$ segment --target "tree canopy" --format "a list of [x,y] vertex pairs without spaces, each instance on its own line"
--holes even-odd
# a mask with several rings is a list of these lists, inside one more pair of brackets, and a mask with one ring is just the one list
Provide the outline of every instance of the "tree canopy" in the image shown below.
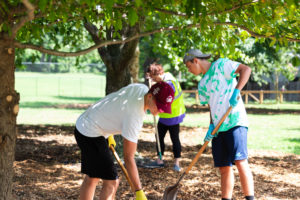
[[[101,47],[114,44],[123,43],[142,37],[157,33],[169,31],[177,31],[176,37],[176,41],[186,37],[192,41],[191,35],[185,31],[191,28],[196,28],[199,33],[197,36],[203,38],[203,42],[208,43],[212,43],[222,49],[229,49],[236,44],[238,38],[243,40],[251,36],[260,39],[272,38],[271,46],[277,43],[283,45],[289,41],[299,42],[299,15],[298,2],[291,0],[284,1],[256,0],[245,1],[229,0],[183,1],[174,0],[164,1],[160,0],[148,1],[105,0],[91,1],[87,0],[73,1],[69,0],[61,1],[48,0],[34,1],[22,0],[23,3],[16,1],[4,1],[1,5],[1,10],[0,31],[7,31],[16,36],[15,46],[19,48],[29,48],[38,50],[49,54],[63,56],[76,56],[84,54]],[[100,41],[92,46],[85,47],[83,43],[79,44],[82,39],[81,31],[83,20],[87,20],[99,26],[99,35],[106,35],[106,27],[112,27],[116,30],[113,34],[118,37],[118,31],[122,30],[128,24],[124,24],[124,18],[131,27],[138,23],[142,22],[140,32],[130,37]],[[72,47],[80,45],[81,50],[74,52],[70,52],[58,51],[61,47],[68,46]],[[46,38],[44,38],[45,33],[51,33],[50,39],[55,41],[56,45],[52,47],[48,47]],[[188,47],[188,42],[178,44],[181,46]],[[56,34],[61,34],[63,38],[58,39]],[[11,24],[14,24],[10,30]]]

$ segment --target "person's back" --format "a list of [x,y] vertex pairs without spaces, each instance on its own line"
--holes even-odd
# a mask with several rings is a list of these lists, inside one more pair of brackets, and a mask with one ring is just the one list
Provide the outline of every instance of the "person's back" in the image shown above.
[[172,112],[171,114],[165,113],[160,113],[159,116],[160,117],[159,120],[160,122],[166,125],[174,125],[182,123],[185,116],[186,109],[184,103],[183,99],[182,90],[180,84],[171,73],[167,72],[163,74],[162,79],[164,81],[168,83],[174,90],[174,100],[172,104]]
[[139,126],[142,122],[144,114],[144,95],[149,91],[148,87],[143,84],[131,84],[115,92],[108,95],[94,104],[81,115],[76,122],[76,126],[79,131],[86,136],[93,137],[99,136],[99,132],[100,134],[106,137],[112,134],[120,134],[122,131],[122,135],[135,135],[131,132],[134,130],[135,132],[140,130]]

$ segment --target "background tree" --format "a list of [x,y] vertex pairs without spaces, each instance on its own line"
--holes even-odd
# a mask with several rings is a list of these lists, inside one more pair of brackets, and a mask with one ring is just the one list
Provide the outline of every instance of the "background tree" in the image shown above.
[[[0,120],[0,199],[12,199],[11,195],[15,141],[16,141],[16,119],[18,112],[19,95],[15,90],[14,84],[15,58],[16,49],[34,49],[46,54],[65,57],[72,56],[79,56],[90,52],[99,48],[101,57],[107,68],[108,83],[106,91],[110,92],[129,83],[128,74],[128,68],[135,51],[139,38],[162,32],[171,31],[178,31],[173,37],[180,41],[184,40],[186,29],[197,28],[198,34],[204,45],[212,46],[221,49],[230,49],[233,53],[237,38],[253,36],[262,39],[269,38],[282,44],[292,41],[299,42],[299,15],[298,2],[291,0],[287,1],[227,0],[205,0],[200,2],[171,0],[166,1],[160,0],[149,1],[99,0],[92,1],[88,0],[75,1],[71,0],[17,0],[13,1],[3,0],[0,5]],[[80,43],[82,35],[80,31],[86,22],[93,23],[101,34],[98,41],[92,46]],[[177,56],[182,57],[187,47],[186,43],[177,43],[182,47],[175,51]],[[114,73],[123,73],[124,77],[121,84],[117,83],[118,80],[110,80],[119,75],[109,76]],[[55,45],[47,47],[48,41],[43,36],[51,34]],[[61,49],[68,45],[71,50],[66,52]],[[73,51],[76,46],[81,50]],[[236,29],[237,35],[231,35]],[[125,67],[118,65],[124,63]]]
[[[254,38],[250,38],[246,41],[246,45],[240,45],[239,48],[243,54],[240,59],[247,60],[248,65],[254,66],[253,75],[252,77],[255,82],[260,83],[264,83],[263,75],[265,77],[271,78],[275,85],[279,85],[276,81],[277,78],[272,78],[278,76],[281,74],[285,77],[290,81],[294,79],[297,71],[297,66],[299,66],[299,59],[297,50],[296,45],[289,43],[288,47],[284,47],[278,48],[274,45],[270,45],[272,41],[270,40],[266,40],[263,42],[256,42]],[[275,89],[279,89],[276,86]]]

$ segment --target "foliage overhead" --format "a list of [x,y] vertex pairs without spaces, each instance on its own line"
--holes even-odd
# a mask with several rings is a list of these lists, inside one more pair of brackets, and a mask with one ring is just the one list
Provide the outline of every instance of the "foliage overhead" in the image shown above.
[[[181,55],[186,48],[190,47],[194,40],[194,36],[201,38],[202,43],[215,43],[205,48],[215,46],[222,49],[226,48],[233,49],[238,39],[244,40],[251,36],[263,40],[269,37],[272,41],[270,45],[287,45],[288,41],[300,42],[299,31],[299,2],[295,0],[242,0],[206,0],[202,1],[156,0],[137,1],[119,0],[80,0],[76,1],[70,0],[18,0],[12,1],[1,1],[0,8],[0,31],[9,33],[15,39],[15,46],[22,49],[27,48],[35,49],[48,54],[63,56],[76,56],[85,54],[100,47],[112,44],[123,43],[127,41],[157,33],[163,33],[168,35],[169,31],[173,31],[172,37],[178,42],[178,48],[182,49]],[[116,30],[121,30],[123,26],[122,19],[127,19],[131,27],[140,21],[144,21],[141,33],[131,37],[108,41],[104,40],[92,46],[86,46],[80,42],[82,38],[82,21],[87,20],[102,27],[112,27]],[[47,46],[47,40],[44,36],[46,32],[51,34],[49,39],[55,42],[55,46]],[[61,51],[62,47],[69,47],[69,51]],[[99,34],[107,34],[100,28]],[[73,47],[79,47],[80,51],[74,51]],[[62,38],[55,37],[62,34]],[[196,30],[190,32],[190,28]],[[163,41],[160,45],[166,45]]]

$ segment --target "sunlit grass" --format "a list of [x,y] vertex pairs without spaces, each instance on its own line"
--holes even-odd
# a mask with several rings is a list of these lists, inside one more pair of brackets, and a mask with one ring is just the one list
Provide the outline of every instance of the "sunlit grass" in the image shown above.
[[90,97],[103,97],[105,94],[105,89],[106,79],[104,75],[91,74],[85,73],[86,74],[76,73],[44,73],[22,72],[16,72],[15,74],[16,86],[15,84],[16,89],[20,94],[22,98],[27,97],[38,97],[51,96]]
[[[66,82],[65,84],[68,85],[69,90],[77,91],[77,95],[73,96],[69,93],[59,94],[56,92],[52,93],[57,78],[51,79],[52,74],[38,75],[41,80],[46,77],[50,79],[45,79],[48,84],[41,89],[48,94],[44,95],[38,92],[36,96],[34,84],[30,86],[30,76],[37,76],[37,73],[16,73],[16,85],[21,97],[20,102],[20,111],[17,120],[17,124],[44,124],[67,125],[74,125],[78,117],[85,109],[69,109],[53,108],[63,104],[90,104],[95,102],[105,95],[97,94],[98,87],[97,82],[93,82],[93,77],[97,79],[99,75],[87,75],[59,74],[62,76],[61,81],[72,76],[74,80],[80,76],[84,76],[84,80],[90,81],[90,87],[96,90],[85,90],[90,94],[86,95],[80,94],[78,85]],[[300,155],[300,114],[262,114],[248,114],[250,124],[249,128],[248,143],[249,148],[254,149],[264,149],[290,153],[294,153]],[[273,101],[265,101],[265,104],[252,103],[246,104],[246,108],[292,110],[300,110],[300,102],[284,102],[282,105]],[[209,124],[209,112],[201,113],[187,113],[182,126],[207,128]],[[185,94],[185,104],[192,105],[196,103],[194,96]],[[153,115],[147,114],[144,121],[146,123],[153,123]],[[21,82],[19,78],[23,76],[27,77],[26,82]],[[104,90],[104,86],[99,86],[100,90]]]

